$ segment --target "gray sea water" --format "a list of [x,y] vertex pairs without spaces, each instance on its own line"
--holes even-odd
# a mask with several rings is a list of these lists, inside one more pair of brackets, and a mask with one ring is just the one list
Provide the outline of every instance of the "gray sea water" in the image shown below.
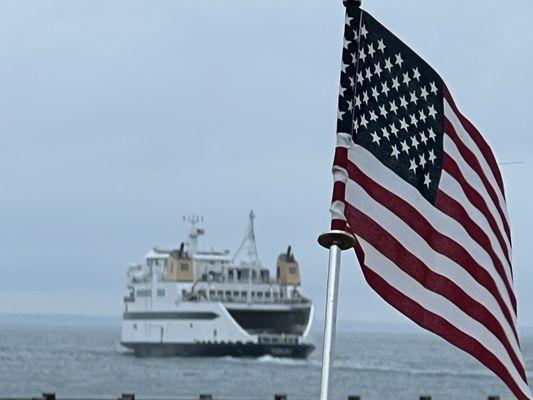
[[[119,326],[115,324],[52,324],[0,322],[0,397],[35,396],[44,391],[55,391],[59,397],[114,398],[124,392],[133,392],[139,397],[149,399],[197,399],[199,393],[212,393],[216,399],[272,399],[275,393],[287,393],[290,399],[318,399],[320,385],[320,332],[313,332],[311,339],[319,346],[308,361],[287,360],[264,357],[257,359],[233,359],[136,358],[119,345]],[[488,395],[499,394],[503,400],[514,398],[494,376],[479,364],[441,340],[430,335],[416,334],[339,332],[337,337],[333,389],[334,399],[346,399],[349,394],[361,395],[363,400],[402,399],[418,399],[420,395],[431,395],[434,400],[445,399],[477,400],[486,399]],[[530,372],[533,365],[533,339],[524,338],[522,344]]]

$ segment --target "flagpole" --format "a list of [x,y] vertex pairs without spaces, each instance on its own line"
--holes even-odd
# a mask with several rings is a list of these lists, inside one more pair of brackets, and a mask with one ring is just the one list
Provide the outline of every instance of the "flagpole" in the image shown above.
[[344,231],[333,230],[321,235],[318,239],[318,243],[329,250],[329,258],[325,321],[323,345],[322,371],[320,400],[329,400],[331,389],[331,378],[336,328],[337,304],[341,255],[342,251],[353,247],[355,240],[354,236]]
[[[332,230],[319,236],[318,243],[325,248],[329,249],[329,254],[328,275],[326,301],[322,364],[320,400],[329,400],[331,393],[331,383],[336,327],[338,291],[341,259],[341,252],[353,247],[355,243],[355,237],[351,234],[347,232],[339,230]],[[343,0],[344,7],[354,6],[360,8],[362,0]]]

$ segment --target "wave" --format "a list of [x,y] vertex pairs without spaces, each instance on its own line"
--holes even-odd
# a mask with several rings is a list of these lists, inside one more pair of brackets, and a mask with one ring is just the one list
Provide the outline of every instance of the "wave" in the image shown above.
[[275,357],[269,355],[265,355],[257,358],[234,357],[229,356],[218,359],[227,362],[243,364],[255,364],[259,363],[264,364],[271,364],[287,366],[302,367],[320,367],[321,364],[317,361],[313,360],[309,360],[295,359]]
[[391,366],[375,365],[376,366],[363,365],[351,362],[335,362],[333,367],[341,369],[357,371],[358,372],[375,372],[396,374],[420,376],[446,376],[461,377],[484,378],[491,378],[495,375],[488,369],[485,370],[481,369],[455,370],[443,368],[437,369],[420,369]]
[[[433,369],[429,368],[425,369],[411,368],[407,368],[399,366],[371,365],[360,364],[352,361],[340,361],[338,360],[334,362],[334,368],[341,370],[345,370],[357,372],[380,373],[386,373],[416,376],[457,377],[486,378],[494,378],[495,376],[489,369],[465,369],[461,370],[442,368]],[[290,367],[298,367],[321,368],[321,361],[316,359],[306,360],[301,360],[285,358],[280,358],[267,355],[255,359],[247,358],[225,357],[222,360],[235,363],[256,363],[280,365]],[[533,379],[533,372],[527,374],[529,379]]]
[[311,366],[322,365],[318,361],[312,360],[293,359],[287,358],[274,357],[269,355],[265,355],[256,359],[257,362],[266,363],[270,363],[279,365],[292,366]]

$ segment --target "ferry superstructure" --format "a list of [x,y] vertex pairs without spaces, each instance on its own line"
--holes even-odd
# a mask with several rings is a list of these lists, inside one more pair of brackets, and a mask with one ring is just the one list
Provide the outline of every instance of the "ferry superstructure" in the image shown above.
[[251,211],[246,236],[233,257],[229,251],[203,250],[199,248],[199,239],[205,232],[198,227],[199,218],[191,218],[191,230],[186,240],[177,249],[165,250],[155,247],[145,256],[143,263],[130,265],[127,274],[127,293],[124,299],[124,309],[121,337],[122,345],[134,351],[138,356],[233,356],[256,357],[267,355],[278,357],[305,358],[313,351],[314,346],[306,341],[312,321],[313,309],[312,301],[300,293],[300,269],[290,247],[278,257],[275,276],[271,276],[271,271],[263,266],[258,258],[254,230],[254,215]]

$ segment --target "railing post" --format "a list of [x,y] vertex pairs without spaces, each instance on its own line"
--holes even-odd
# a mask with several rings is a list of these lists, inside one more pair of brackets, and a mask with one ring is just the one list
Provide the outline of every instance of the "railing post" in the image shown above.
[[431,400],[431,396],[420,396],[420,400]]
[[135,400],[135,394],[129,393],[123,393],[119,399],[120,400]]
[[348,395],[348,400],[361,400],[361,397],[360,396],[350,395],[349,397]]
[[213,398],[212,394],[200,394],[199,396],[199,400],[213,400]]
[[274,396],[274,400],[287,400],[287,395],[285,394],[275,394]]
[[42,394],[42,398],[45,400],[56,400],[56,394],[51,392],[43,392]]
[[500,397],[498,396],[493,395],[495,396],[488,396],[488,400],[500,400]]

